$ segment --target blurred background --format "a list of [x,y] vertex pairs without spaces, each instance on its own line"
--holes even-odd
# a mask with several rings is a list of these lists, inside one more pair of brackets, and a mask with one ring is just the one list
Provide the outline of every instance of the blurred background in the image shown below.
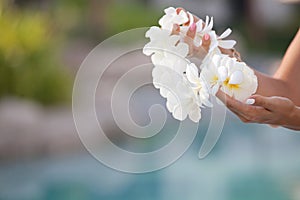
[[[209,110],[202,114],[204,119],[200,122],[197,138],[189,149],[176,163],[160,171],[138,175],[128,174],[115,171],[106,167],[97,161],[86,151],[77,134],[72,116],[71,103],[72,88],[76,73],[87,54],[103,40],[122,31],[134,28],[156,25],[158,20],[163,14],[163,9],[170,6],[183,7],[202,18],[207,15],[214,16],[216,31],[221,34],[229,25],[234,31],[230,37],[238,41],[238,49],[247,63],[260,71],[271,74],[276,70],[288,45],[299,28],[300,20],[300,4],[274,0],[109,0],[0,0],[0,200],[94,200],[98,199],[113,200],[164,199],[249,200],[271,199],[276,200],[300,200],[300,133],[282,128],[274,129],[264,125],[243,124],[229,112],[222,135],[213,152],[205,160],[199,160],[197,155],[209,122]],[[160,102],[163,106],[166,102],[153,87],[149,86],[134,95],[132,105],[136,122],[142,124],[149,122],[147,108],[154,102]],[[172,117],[168,116],[168,122],[159,137],[135,145],[139,151],[149,150],[168,142],[178,124]],[[101,114],[100,120],[107,125],[108,134],[112,136],[114,142],[130,148],[133,141],[120,136],[122,134],[107,113],[98,109]],[[127,40],[107,49],[108,54],[118,48],[125,48],[135,41]],[[121,73],[115,68],[104,81],[108,84]],[[109,101],[105,95],[98,93],[99,108]],[[142,55],[128,57],[128,63],[132,60],[150,61]]]

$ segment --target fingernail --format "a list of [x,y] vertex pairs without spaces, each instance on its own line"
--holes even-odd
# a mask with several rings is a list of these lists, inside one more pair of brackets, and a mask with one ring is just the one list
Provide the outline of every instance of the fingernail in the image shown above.
[[206,40],[206,41],[210,39],[210,35],[206,33],[204,36],[204,40]]
[[190,27],[190,31],[195,31],[196,29],[196,23],[192,23],[192,25]]
[[255,103],[255,99],[247,99],[246,102],[246,104],[251,105],[253,105]]

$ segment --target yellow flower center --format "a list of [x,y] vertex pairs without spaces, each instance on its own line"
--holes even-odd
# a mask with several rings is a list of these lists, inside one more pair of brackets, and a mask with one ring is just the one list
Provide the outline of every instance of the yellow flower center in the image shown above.
[[212,84],[216,84],[218,81],[218,77],[216,76],[214,76],[211,82]]
[[228,78],[224,81],[224,85],[230,89],[239,89],[240,88],[239,84],[229,84],[229,78]]

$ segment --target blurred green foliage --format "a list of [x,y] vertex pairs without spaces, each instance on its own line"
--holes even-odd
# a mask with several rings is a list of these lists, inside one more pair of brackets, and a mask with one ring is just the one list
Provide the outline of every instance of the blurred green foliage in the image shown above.
[[[158,9],[152,6],[148,6],[140,0],[128,0],[124,1],[118,0],[112,0],[108,1],[102,0],[93,0],[89,1],[79,0],[71,1],[73,0],[62,0],[52,4],[52,11],[54,16],[60,16],[59,21],[60,26],[64,27],[64,31],[67,32],[69,40],[78,39],[84,39],[88,42],[96,43],[121,32],[131,29],[156,25],[158,20],[163,14],[163,9]],[[127,44],[137,39],[133,37],[132,41],[129,37],[124,41],[120,41]]]
[[159,18],[163,15],[163,10],[157,10],[151,7],[147,7],[143,4],[137,1],[132,3],[111,3],[106,10],[110,11],[105,13],[105,17],[107,20],[107,32],[109,35],[116,34],[120,32],[125,31],[129,29],[138,28],[142,27],[157,26]]
[[[108,37],[119,33],[125,31],[132,29],[144,27],[157,26],[158,20],[162,16],[163,12],[150,7],[146,7],[145,5],[138,1],[133,1],[130,3],[126,2],[112,3],[107,6],[106,11],[103,16],[105,20],[105,33],[104,37]],[[118,41],[118,44],[130,44],[137,41],[136,35],[132,35],[132,37],[128,36],[125,38],[120,38],[120,41]]]
[[35,100],[45,105],[69,102],[71,94],[71,78],[69,74],[61,65],[57,59],[57,47],[59,35],[51,26],[49,18],[45,13],[28,10],[18,9],[1,1],[0,4],[0,25],[1,29],[0,34],[0,97],[7,96],[15,96],[27,98]]

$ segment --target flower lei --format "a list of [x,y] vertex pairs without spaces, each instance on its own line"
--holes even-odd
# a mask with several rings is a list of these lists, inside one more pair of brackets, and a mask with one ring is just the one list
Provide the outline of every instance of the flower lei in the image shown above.
[[[205,23],[201,18],[197,22],[192,14],[181,9],[177,9],[170,7],[164,10],[165,14],[159,21],[160,27],[154,26],[149,29],[146,33],[146,37],[150,38],[150,42],[144,46],[143,53],[148,56],[151,56],[151,60],[154,66],[152,73],[154,87],[159,89],[162,96],[167,99],[166,105],[168,110],[171,112],[174,118],[182,121],[188,117],[194,122],[198,122],[201,118],[201,108],[213,106],[210,100],[210,96],[214,96],[219,89],[230,96],[238,100],[242,101],[257,91],[257,78],[252,70],[245,63],[221,53],[219,47],[226,49],[232,49],[236,43],[234,40],[223,40],[233,32],[229,28],[222,34],[219,37],[213,29],[213,18],[206,17]],[[191,39],[194,46],[198,47],[202,45],[202,38],[208,33],[211,41],[208,52],[202,61],[199,67],[191,61],[191,57],[192,48],[186,41],[188,31],[190,27],[196,25],[196,32],[195,37]],[[178,31],[174,33],[174,26],[178,26]]]

